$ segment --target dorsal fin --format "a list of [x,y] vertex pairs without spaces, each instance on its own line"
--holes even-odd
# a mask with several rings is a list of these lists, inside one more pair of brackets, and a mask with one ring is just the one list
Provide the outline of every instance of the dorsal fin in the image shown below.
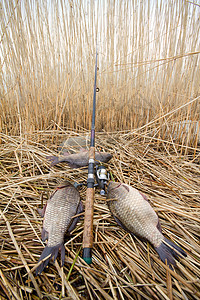
[[129,187],[123,184],[122,185],[129,193]]
[[149,202],[149,201],[146,195],[145,195],[139,191],[139,192],[144,199],[145,200]]

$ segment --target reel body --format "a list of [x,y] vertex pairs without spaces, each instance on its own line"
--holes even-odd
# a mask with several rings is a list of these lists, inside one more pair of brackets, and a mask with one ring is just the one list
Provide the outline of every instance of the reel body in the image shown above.
[[[99,187],[100,189],[100,195],[106,195],[106,188],[107,184],[110,179],[110,175],[108,171],[107,171],[105,166],[103,165],[98,165],[100,166],[96,166],[95,172],[96,182],[98,182],[94,184],[94,187]],[[76,188],[84,186],[87,186],[87,183],[85,182],[81,182],[79,183],[75,182],[74,185],[75,189]]]
[[100,165],[96,167],[96,176],[97,186],[101,187],[100,188],[100,195],[105,195],[106,193],[106,186],[109,180],[110,180],[110,175],[108,171],[107,173],[106,167],[104,165]]

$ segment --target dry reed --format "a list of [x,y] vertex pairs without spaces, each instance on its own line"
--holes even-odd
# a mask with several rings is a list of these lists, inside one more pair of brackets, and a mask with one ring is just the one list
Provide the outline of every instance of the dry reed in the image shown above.
[[[98,63],[99,68],[98,77],[98,86],[101,90],[98,96],[97,115],[97,129],[107,131],[133,129],[144,125],[150,121],[159,117],[199,96],[200,90],[199,80],[200,76],[199,59],[200,47],[200,37],[199,7],[188,1],[118,1],[110,0],[106,2],[102,0],[94,1],[58,1],[40,2],[28,0],[24,3],[20,1],[5,0],[1,2],[0,45],[0,55],[1,59],[0,82],[1,112],[0,131],[14,135],[25,132],[30,133],[38,129],[43,130],[49,127],[52,121],[61,126],[73,128],[89,128],[94,76],[95,54],[95,36],[98,31],[98,48],[99,52]],[[199,121],[199,99],[175,113],[170,119],[162,120],[159,125],[182,121],[186,120]],[[159,133],[160,137],[165,133]]]
[[[199,164],[200,150],[198,145],[200,128],[199,122],[200,72],[199,64],[200,40],[199,6],[197,1],[116,1],[112,0],[84,1],[21,1],[3,0],[0,4],[0,106],[0,241],[0,299],[37,299],[42,296],[47,299],[159,299],[200,299],[200,284],[199,201],[200,192],[199,187],[200,177]],[[83,220],[82,219],[65,245],[67,253],[63,270],[59,265],[59,260],[49,266],[41,276],[35,277],[34,269],[44,246],[40,234],[42,221],[35,208],[45,202],[57,184],[64,179],[81,182],[86,180],[87,169],[70,170],[66,165],[51,167],[44,157],[57,153],[58,145],[69,136],[87,134],[90,127],[94,75],[95,39],[98,31],[98,86],[96,127],[98,131],[97,138],[97,148],[112,152],[114,156],[108,167],[114,179],[133,185],[148,196],[152,205],[159,215],[165,236],[179,243],[188,254],[187,259],[179,261],[177,269],[172,271],[161,262],[153,248],[148,244],[133,237],[117,226],[110,214],[105,200],[96,191],[94,218],[94,260],[90,267],[81,259]],[[80,190],[84,203],[85,197],[85,187]],[[192,124],[188,128],[180,124]]]

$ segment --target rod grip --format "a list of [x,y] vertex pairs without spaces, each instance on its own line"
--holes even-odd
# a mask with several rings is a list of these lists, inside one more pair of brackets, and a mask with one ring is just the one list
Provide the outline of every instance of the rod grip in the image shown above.
[[89,265],[92,261],[91,252],[91,250],[93,246],[93,216],[94,196],[94,188],[87,188],[86,194],[85,211],[84,227],[83,238],[83,258]]

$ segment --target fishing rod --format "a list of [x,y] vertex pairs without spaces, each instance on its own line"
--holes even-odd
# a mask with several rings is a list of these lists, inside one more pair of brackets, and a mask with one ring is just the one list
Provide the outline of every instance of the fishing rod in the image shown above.
[[97,44],[96,46],[96,51],[95,74],[94,84],[93,105],[92,122],[91,129],[91,136],[89,154],[88,176],[87,181],[87,189],[86,193],[85,212],[84,225],[83,238],[83,258],[86,263],[91,264],[92,262],[92,258],[93,236],[93,221],[94,199],[94,190],[95,180],[94,176],[95,156],[95,123],[96,101],[96,95],[97,89],[96,85],[97,75],[97,54],[98,56],[97,48]]

